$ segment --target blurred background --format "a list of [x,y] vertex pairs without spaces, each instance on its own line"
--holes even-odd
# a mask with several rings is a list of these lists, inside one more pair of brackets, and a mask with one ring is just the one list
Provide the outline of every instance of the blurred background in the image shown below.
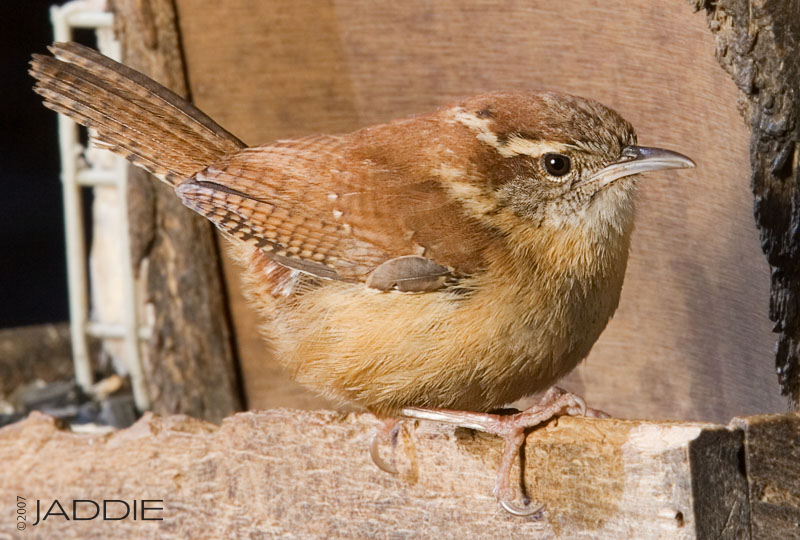
[[32,79],[27,73],[27,65],[32,52],[43,52],[52,39],[49,11],[52,0],[27,0],[23,2],[1,2],[0,9],[4,30],[0,35],[0,77],[2,81],[4,129],[0,130],[0,181],[2,188],[0,199],[0,286],[0,328],[68,321],[66,273],[59,164],[55,115],[41,106],[41,100],[31,91]]
[[[4,21],[0,50],[0,77],[2,81],[4,129],[0,131],[1,168],[0,223],[3,233],[0,237],[0,425],[13,422],[33,410],[42,410],[55,417],[84,425],[127,425],[135,419],[136,413],[131,396],[121,377],[108,380],[101,394],[89,395],[75,383],[70,339],[63,204],[56,114],[42,107],[40,98],[32,91],[33,80],[26,71],[32,52],[44,53],[53,39],[50,6],[66,3],[50,0],[31,0],[24,2],[0,2],[0,20]],[[94,30],[75,31],[75,39],[91,45],[95,43]],[[84,212],[84,234],[87,245],[91,244],[90,212]],[[80,195],[85,208],[92,208],[92,190],[82,188]],[[100,344],[92,340],[92,355],[99,356]],[[121,393],[110,402],[108,393],[117,391]]]

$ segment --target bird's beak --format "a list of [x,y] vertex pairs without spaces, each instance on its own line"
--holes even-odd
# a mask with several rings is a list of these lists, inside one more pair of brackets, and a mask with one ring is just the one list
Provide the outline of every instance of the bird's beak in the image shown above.
[[638,146],[628,146],[623,149],[620,159],[597,172],[589,178],[579,184],[599,183],[601,188],[620,178],[651,171],[695,167],[695,163],[689,158],[679,153],[664,149]]

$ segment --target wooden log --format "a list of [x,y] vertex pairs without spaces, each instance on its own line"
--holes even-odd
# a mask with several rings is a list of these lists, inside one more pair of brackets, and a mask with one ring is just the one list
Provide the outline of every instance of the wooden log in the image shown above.
[[[619,309],[587,360],[565,384],[571,390],[584,394],[592,405],[624,417],[634,410],[639,417],[697,419],[725,422],[733,416],[787,410],[770,361],[775,352],[769,313],[770,276],[752,217],[753,199],[750,191],[749,130],[737,109],[738,89],[714,56],[715,40],[704,19],[688,2],[654,2],[647,0],[489,2],[473,0],[382,2],[301,0],[286,2],[176,0],[189,77],[196,104],[249,144],[318,132],[337,132],[426,111],[466,95],[497,89],[548,89],[588,96],[612,106],[635,125],[641,144],[662,146],[686,153],[698,162],[697,169],[648,176],[642,180],[632,250]],[[247,397],[253,407],[318,406],[312,397],[286,382],[257,335],[256,319],[231,285]]]
[[773,2],[754,0],[696,0],[697,9],[706,10],[709,26],[716,38],[716,56],[735,82],[740,92],[741,105],[751,130],[750,155],[750,169],[756,222],[760,231],[761,246],[771,267],[770,317],[779,336],[775,362],[783,393],[791,397],[795,407],[800,406],[800,312],[797,308],[800,297],[800,238],[797,233],[800,221],[795,202],[800,194],[800,98],[797,90],[800,85],[800,0]]
[[748,483],[752,540],[759,540],[800,538],[800,414],[787,415],[764,415],[734,419],[733,426],[744,432],[744,465]]
[[[94,539],[132,538],[420,538],[570,538],[725,539],[754,538],[796,538],[800,509],[797,487],[798,414],[736,420],[730,425],[563,418],[529,434],[525,447],[525,478],[529,493],[547,507],[538,519],[514,517],[500,509],[491,492],[502,444],[499,438],[427,422],[405,422],[394,450],[388,445],[381,450],[401,471],[396,477],[376,469],[366,449],[377,421],[372,415],[277,410],[233,415],[219,426],[183,416],[160,417],[149,413],[131,428],[107,434],[79,434],[58,430],[51,418],[35,413],[22,422],[0,429],[0,462],[4,463],[0,493],[4,515],[0,520],[0,540],[19,538],[14,517],[16,496],[26,497],[28,538]],[[40,520],[57,499],[69,517],[73,500],[152,500],[147,516],[163,520],[126,519],[115,521],[66,519],[59,514]],[[80,518],[92,507],[79,503]],[[762,505],[781,505],[779,515]],[[40,523],[33,527],[39,500]],[[125,509],[118,503],[112,503],[115,513]]]
[[[226,299],[217,246],[212,227],[206,220],[183,207],[173,190],[131,165],[128,196],[134,266],[145,301],[139,312],[152,330],[152,337],[144,348],[144,372],[153,410],[162,413],[183,413],[216,422],[242,408]],[[184,97],[188,93],[173,5],[169,0],[114,0],[112,4],[119,24],[118,34],[122,42],[124,63],[148,75]]]

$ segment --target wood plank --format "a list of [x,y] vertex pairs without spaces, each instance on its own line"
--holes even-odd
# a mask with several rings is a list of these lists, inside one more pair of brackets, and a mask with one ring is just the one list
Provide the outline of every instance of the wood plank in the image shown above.
[[[276,410],[256,413],[241,413],[226,419],[220,426],[182,416],[159,417],[150,413],[130,428],[108,434],[78,434],[59,430],[50,418],[35,413],[23,421],[0,430],[0,462],[4,463],[0,500],[13,502],[18,494],[29,499],[28,538],[96,539],[131,538],[375,538],[626,538],[677,539],[746,537],[746,482],[738,467],[743,433],[719,425],[563,418],[529,434],[525,448],[525,475],[529,492],[547,507],[541,519],[517,518],[500,509],[491,492],[502,444],[498,438],[428,422],[405,422],[400,432],[396,449],[381,449],[401,470],[397,477],[376,469],[366,449],[377,421],[372,415]],[[56,498],[70,514],[73,499],[163,500],[163,511],[150,515],[164,520],[70,521],[55,515],[33,527],[37,498],[45,513]],[[0,539],[19,537],[13,519],[1,519]]]
[[[198,105],[250,144],[316,132],[342,131],[432,109],[463,95],[498,89],[519,88],[552,89],[593,97],[616,108],[637,127],[641,144],[658,145],[684,152],[698,161],[698,169],[653,175],[643,180],[628,272],[618,312],[586,361],[565,384],[586,397],[590,403],[619,416],[696,419],[724,422],[736,415],[785,411],[772,364],[774,341],[768,316],[769,272],[753,222],[749,169],[749,132],[737,109],[737,87],[714,57],[715,42],[702,15],[694,13],[690,3],[629,0],[555,2],[454,0],[390,3],[341,0],[274,3],[234,0],[211,4],[198,0],[176,0],[192,92]],[[257,322],[240,297],[234,299],[234,310],[249,403],[254,407],[304,404],[315,406],[313,397],[288,384],[257,337]]]

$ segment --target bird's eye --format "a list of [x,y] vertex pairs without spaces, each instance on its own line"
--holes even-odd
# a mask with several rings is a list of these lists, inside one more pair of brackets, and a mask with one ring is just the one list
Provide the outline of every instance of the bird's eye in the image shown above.
[[571,169],[571,161],[569,157],[561,154],[552,153],[548,153],[543,156],[543,165],[548,174],[557,177],[563,176],[569,173]]

